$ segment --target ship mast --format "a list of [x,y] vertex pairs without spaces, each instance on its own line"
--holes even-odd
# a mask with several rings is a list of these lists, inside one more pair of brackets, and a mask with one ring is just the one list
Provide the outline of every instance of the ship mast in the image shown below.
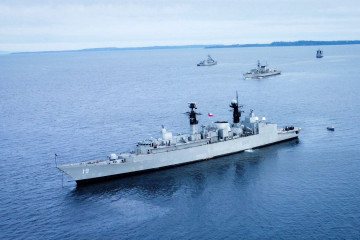
[[245,111],[238,110],[244,106],[238,104],[238,93],[236,90],[236,101],[235,99],[231,102],[230,107],[233,108],[233,123],[235,124],[240,122],[241,113]]
[[193,109],[197,109],[196,104],[195,102],[192,102],[188,103],[191,110],[190,112],[186,112],[186,113],[189,117],[190,123],[190,129],[192,134],[196,134],[198,131],[197,132],[197,127],[198,121],[196,117],[197,115],[201,115],[202,114],[197,112]]

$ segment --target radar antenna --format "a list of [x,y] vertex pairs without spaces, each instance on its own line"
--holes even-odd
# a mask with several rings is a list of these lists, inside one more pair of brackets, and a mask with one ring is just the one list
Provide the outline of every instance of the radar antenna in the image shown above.
[[243,112],[245,111],[239,110],[240,107],[240,110],[243,106],[244,105],[239,105],[238,102],[238,93],[236,90],[236,100],[233,100],[230,105],[231,108],[233,108],[233,123],[239,123],[240,121],[242,111]]
[[198,122],[196,118],[196,115],[202,115],[201,113],[195,112],[194,108],[195,109],[197,109],[196,104],[195,102],[189,102],[189,108],[192,110],[189,112],[184,113],[187,114],[189,117],[190,121],[190,125],[194,125],[198,124]]

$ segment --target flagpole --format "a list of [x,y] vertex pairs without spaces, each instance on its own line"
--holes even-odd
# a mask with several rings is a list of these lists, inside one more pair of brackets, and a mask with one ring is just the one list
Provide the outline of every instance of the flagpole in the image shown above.
[[57,168],[57,156],[58,156],[55,152],[55,162]]

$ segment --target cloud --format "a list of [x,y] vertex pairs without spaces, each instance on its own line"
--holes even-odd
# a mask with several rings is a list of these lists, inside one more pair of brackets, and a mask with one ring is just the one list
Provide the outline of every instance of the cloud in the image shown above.
[[325,40],[348,39],[358,39],[360,29],[360,1],[344,0],[340,3],[334,1],[286,0],[254,0],[193,1],[183,0],[165,1],[161,0],[147,1],[131,1],[127,0],[117,1],[82,1],[78,0],[70,1],[29,1],[21,0],[9,1],[3,0],[0,4],[0,50],[15,51],[69,49],[75,46],[79,48],[94,47],[102,47],[107,44],[119,47],[189,44],[247,43],[258,42],[284,41],[304,39]]

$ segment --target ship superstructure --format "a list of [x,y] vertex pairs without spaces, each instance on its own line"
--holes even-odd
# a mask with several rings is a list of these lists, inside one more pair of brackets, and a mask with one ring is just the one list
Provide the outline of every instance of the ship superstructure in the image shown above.
[[265,65],[260,63],[260,62],[258,59],[257,67],[256,69],[252,69],[248,72],[243,74],[243,75],[245,79],[250,78],[255,78],[260,79],[265,77],[277,75],[281,74],[281,72],[280,70],[272,69],[268,68],[268,66],[266,63]]
[[212,66],[217,64],[217,60],[216,62],[209,54],[207,60],[204,60],[198,63],[197,66]]
[[298,138],[301,129],[297,127],[278,128],[276,124],[267,122],[265,118],[259,119],[252,110],[246,118],[241,121],[242,110],[242,106],[238,104],[238,97],[231,102],[230,106],[233,112],[233,121],[231,124],[226,121],[215,121],[212,125],[204,126],[199,131],[197,117],[200,113],[196,112],[197,107],[195,102],[188,103],[190,111],[186,113],[189,117],[190,125],[190,130],[188,134],[180,134],[175,136],[163,126],[161,130],[161,138],[155,139],[153,138],[138,142],[134,152],[122,154],[110,154],[108,160],[100,160],[69,164],[58,166],[60,170],[69,175],[79,184],[105,179],[128,174],[131,174],[200,161],[264,146],[296,138]]

